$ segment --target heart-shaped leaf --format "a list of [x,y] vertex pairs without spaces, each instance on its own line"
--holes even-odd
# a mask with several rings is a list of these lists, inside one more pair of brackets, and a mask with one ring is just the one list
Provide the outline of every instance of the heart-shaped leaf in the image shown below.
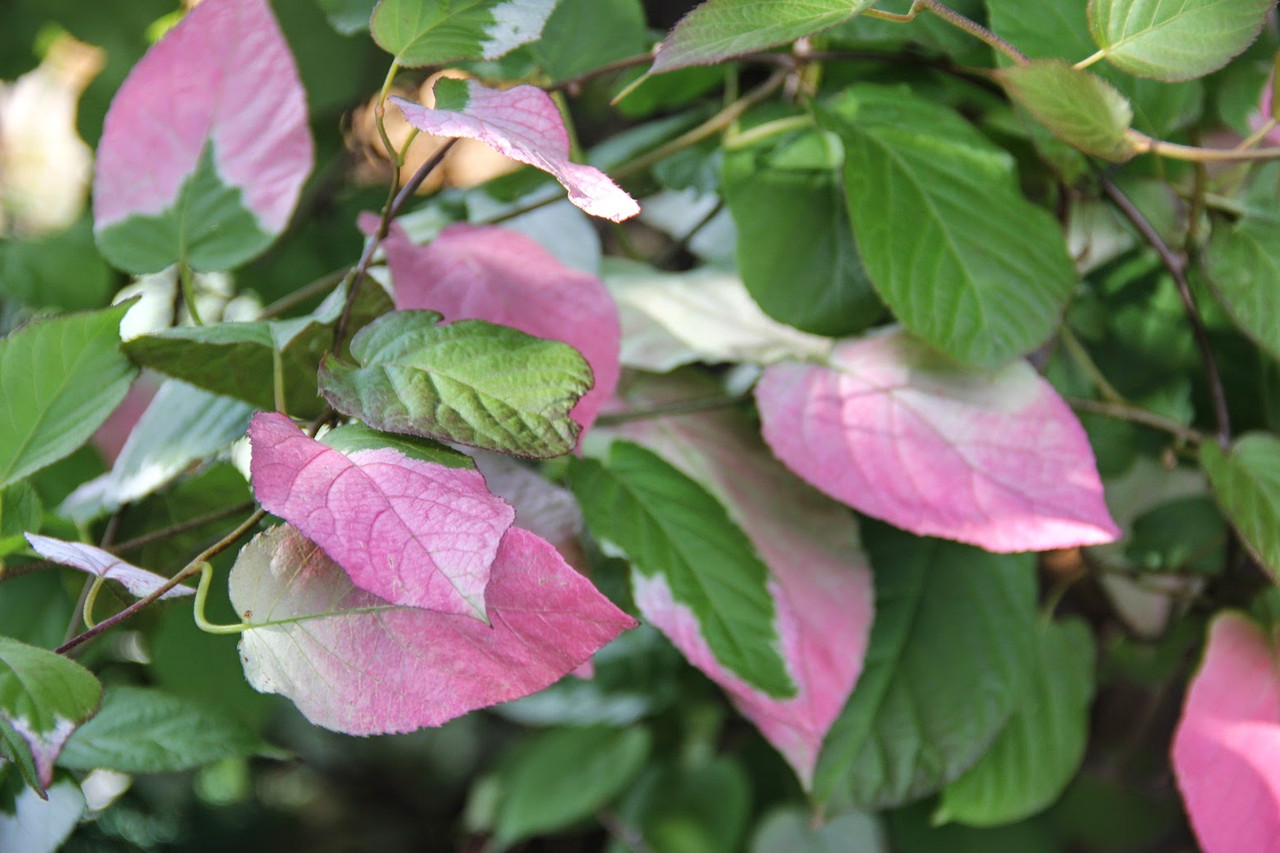
[[380,0],[369,23],[374,40],[402,66],[417,67],[471,59],[497,59],[519,46],[538,39],[548,18],[556,5],[555,0],[415,0]]
[[231,599],[239,615],[253,626],[242,635],[240,650],[247,679],[256,690],[287,695],[314,724],[352,734],[394,733],[441,724],[468,711],[521,697],[545,688],[588,659],[598,648],[637,623],[598,593],[587,580],[568,567],[551,546],[533,534],[515,527],[505,534],[493,565],[485,602],[491,626],[470,618],[391,604],[353,587],[345,571],[291,527],[281,526],[259,535],[241,551],[230,578]]
[[764,436],[777,457],[804,479],[847,505],[920,535],[945,537],[1000,552],[1052,549],[1113,541],[1120,535],[1107,510],[1091,447],[1079,421],[1050,385],[1022,360],[994,370],[957,367],[896,329],[884,333],[839,343],[827,365],[785,363],[769,366],[756,389]]
[[[8,730],[0,734],[0,746],[9,751],[16,747],[28,751],[34,765],[35,777],[27,780],[42,797],[52,778],[55,760],[70,734],[94,712],[101,698],[102,687],[92,673],[67,657],[0,636],[0,728]],[[17,762],[21,769],[25,763],[19,755]],[[16,744],[10,734],[16,735],[20,743]]]
[[199,270],[228,270],[260,254],[285,227],[314,160],[305,95],[290,50],[266,0],[205,0],[172,29],[135,66],[111,103],[98,150],[93,197],[96,239],[104,256],[115,265],[132,273],[155,272],[179,261]]
[[254,493],[264,508],[290,522],[345,568],[355,585],[388,601],[447,613],[485,617],[484,592],[501,538],[515,517],[512,508],[488,492],[482,476],[476,471],[410,459],[394,449],[356,451],[350,458],[305,435],[285,415],[259,412],[248,429],[253,448],[251,468]]
[[1280,685],[1276,639],[1243,614],[1227,612],[1216,617],[1211,624],[1203,663],[1191,682],[1173,742],[1172,757],[1176,780],[1196,835],[1205,853],[1239,853],[1272,850],[1280,833]]
[[541,458],[564,454],[573,448],[581,429],[569,414],[592,384],[592,372],[583,357],[568,345],[531,336],[515,329],[472,319],[439,326],[440,315],[431,311],[396,311],[363,328],[350,343],[357,366],[329,355],[319,373],[320,391],[335,409],[380,429],[454,442],[512,454]]
[[619,374],[619,314],[608,291],[595,276],[567,267],[531,238],[513,230],[495,226],[481,227],[459,224],[447,228],[426,246],[415,246],[398,227],[384,242],[398,309],[429,309],[442,315],[445,322],[476,319],[515,328],[534,336],[563,342],[577,349],[589,363],[596,382],[574,407],[571,414],[585,429],[591,427],[602,404],[612,396]]
[[490,89],[475,82],[441,78],[434,85],[435,109],[430,109],[398,97],[390,98],[411,125],[436,136],[472,138],[480,141],[506,156],[549,173],[568,190],[570,201],[589,214],[619,222],[639,214],[639,205],[597,168],[572,162],[569,138],[558,108],[547,94],[534,86],[522,85],[505,90]]
[[[148,596],[168,582],[168,578],[130,564],[108,552],[88,544],[68,542],[27,532],[26,538],[34,550],[47,560],[82,570],[92,575],[121,583],[130,594],[139,598]],[[195,590],[189,587],[179,585],[165,592],[160,598],[169,599],[194,594]]]
[[[769,569],[768,591],[774,602],[785,667],[798,687],[795,698],[779,700],[753,687],[719,664],[707,643],[705,631],[694,610],[672,599],[669,586],[638,577],[636,602],[646,620],[663,631],[694,665],[723,687],[739,709],[792,766],[805,788],[809,786],[823,739],[855,685],[862,668],[873,617],[874,596],[870,568],[860,548],[855,517],[844,508],[804,485],[770,455],[757,434],[743,419],[726,413],[708,413],[639,421],[618,428],[619,432],[659,453],[716,495],[753,543]],[[656,380],[631,384],[625,395],[629,405],[642,407],[709,395],[706,381]]]

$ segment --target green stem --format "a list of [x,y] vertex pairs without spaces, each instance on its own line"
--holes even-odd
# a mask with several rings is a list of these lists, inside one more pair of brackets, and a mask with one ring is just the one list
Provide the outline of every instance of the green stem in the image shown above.
[[190,266],[184,262],[179,262],[179,282],[185,306],[193,322],[198,326],[204,326],[196,305],[194,289],[194,274]]
[[1125,135],[1137,153],[1152,153],[1171,159],[1203,163],[1254,162],[1268,161],[1280,159],[1280,147],[1273,147],[1258,149],[1249,149],[1241,147],[1229,149],[1212,149],[1180,144],[1157,139],[1131,129]]
[[927,10],[950,24],[982,41],[1018,64],[1025,64],[1028,60],[1027,56],[1010,43],[983,26],[936,0],[914,0],[911,12],[916,13],[921,9]]
[[105,581],[105,576],[99,574],[93,580],[84,598],[81,610],[82,620],[86,629],[92,629],[95,625],[92,615],[97,596]]
[[284,376],[282,354],[278,347],[273,346],[272,351],[273,375],[273,398],[276,412],[288,415],[285,400]]
[[232,624],[218,624],[209,622],[205,616],[205,610],[209,588],[213,573],[212,565],[208,561],[201,563],[199,568],[200,574],[194,601],[193,614],[195,624],[201,631],[212,634],[231,634],[242,633],[254,626],[244,622]]
[[1097,366],[1086,349],[1069,327],[1063,325],[1060,330],[1060,339],[1069,356],[1086,375],[1093,384],[1099,393],[1107,402],[1122,405],[1128,405],[1128,401],[1123,396],[1109,381]]
[[64,643],[54,651],[59,654],[65,654],[135,615],[158,600],[167,592],[201,571],[201,565],[229,548],[244,535],[251,531],[266,514],[264,510],[259,509],[234,530],[199,554],[181,570],[150,594]]
[[1102,59],[1107,55],[1106,49],[1100,49],[1088,57],[1074,64],[1073,68],[1076,70],[1084,70]]
[[812,115],[806,114],[787,117],[763,123],[745,131],[734,133],[726,137],[723,147],[727,152],[740,149],[781,134],[796,130],[811,128],[816,124]]

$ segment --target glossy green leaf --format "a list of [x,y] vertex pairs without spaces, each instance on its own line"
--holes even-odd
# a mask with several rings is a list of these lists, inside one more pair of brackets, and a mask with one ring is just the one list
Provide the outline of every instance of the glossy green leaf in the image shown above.
[[568,416],[571,409],[592,384],[591,370],[579,352],[565,344],[534,337],[514,329],[472,319],[438,326],[440,315],[430,311],[395,311],[372,323],[353,338],[350,350],[357,364],[329,356],[320,369],[320,391],[334,408],[382,430],[450,441],[502,452],[538,458],[560,455],[573,448],[581,427]]
[[556,831],[589,817],[627,789],[648,758],[652,739],[647,729],[638,727],[619,729],[604,727],[553,729],[540,735],[517,751],[499,770],[498,777],[501,791],[496,812],[496,839],[501,846],[520,839]]
[[681,19],[661,46],[652,68],[653,74],[693,65],[713,63],[746,53],[777,46],[820,31],[857,15],[874,5],[878,0],[744,0],[707,0]]
[[851,220],[866,269],[881,296],[908,330],[965,365],[994,366],[1034,349],[1053,333],[1077,278],[1059,227],[1048,212],[1028,202],[1019,190],[1012,159],[950,109],[915,97],[902,88],[855,86],[819,111],[820,122],[841,137],[845,145],[845,181]]
[[[744,285],[761,308],[774,319],[811,333],[838,337],[858,332],[878,320],[883,310],[860,259],[847,218],[845,196],[837,171],[842,156],[837,141],[820,132],[809,132],[778,147],[750,148],[725,155],[722,168],[722,191],[737,228],[737,261]],[[798,159],[812,149],[816,149],[813,163]]]
[[1091,631],[1083,621],[1074,621],[1042,625],[1035,645],[1036,663],[1011,720],[990,749],[975,765],[944,789],[935,819],[939,822],[954,821],[976,826],[1000,826],[1034,815],[1056,801],[1081,765],[1089,729],[1089,707],[1093,694],[1094,649]]
[[1063,60],[1034,60],[1025,64],[1011,66],[998,72],[998,78],[1012,98],[1048,127],[1061,140],[1086,153],[1114,162],[1124,162],[1136,153],[1126,134],[1132,120],[1132,109],[1127,100],[1112,86],[1100,77],[1085,70],[1078,70]]
[[1206,257],[1209,273],[1209,280],[1215,294],[1240,329],[1275,358],[1280,358],[1280,242],[1276,237],[1280,222],[1270,218],[1247,216],[1232,226],[1222,223],[1215,227]]
[[1110,62],[1129,73],[1166,81],[1181,81],[1203,76],[1222,67],[1251,44],[1260,31],[1268,11],[1274,7],[1274,0],[1089,0],[1088,17],[1091,34]]
[[[182,326],[127,341],[123,347],[133,361],[214,393],[246,401],[258,409],[274,410],[273,352],[281,351],[286,406],[291,414],[301,417],[315,417],[324,407],[316,392],[316,373],[322,357],[332,347],[334,328],[342,312],[341,290],[337,292],[310,315],[286,320],[231,323],[202,326]],[[354,331],[392,308],[391,299],[381,287],[369,284],[361,288],[349,325]]]
[[557,0],[380,0],[373,13],[371,31],[375,41],[402,66],[417,67],[467,59],[497,59],[516,47],[538,38]]
[[436,463],[456,468],[476,468],[472,458],[435,441],[399,434],[381,432],[359,422],[338,427],[320,436],[321,442],[347,455],[360,451],[389,448],[397,451],[409,458]]
[[687,608],[693,623],[719,663],[756,688],[774,696],[789,697],[797,692],[780,653],[775,608],[767,589],[768,570],[742,530],[731,521],[722,505],[704,488],[652,452],[630,442],[614,442],[605,461],[572,459],[569,482],[583,509],[589,529],[597,539],[624,552],[640,575],[664,579],[677,605]]
[[1280,578],[1280,439],[1269,434],[1255,433],[1239,438],[1228,452],[1210,440],[1201,445],[1200,460],[1219,505],[1254,558],[1275,578]]
[[[4,637],[0,637],[0,722],[25,743],[34,762],[38,783],[35,789],[41,793],[51,783],[54,761],[72,731],[93,713],[101,699],[102,688],[91,672],[69,658]],[[5,737],[8,753],[16,743],[12,737]]]
[[59,766],[80,770],[102,767],[128,773],[150,773],[186,770],[227,758],[272,752],[251,730],[229,713],[215,706],[148,688],[122,686],[107,690],[98,713],[73,733],[58,759]]
[[875,573],[877,603],[869,650],[859,684],[827,737],[815,777],[816,799],[839,806],[875,810],[916,800],[957,779],[988,751],[1012,719],[1037,662],[1034,559],[1029,554],[995,555],[954,543],[917,537],[866,519],[861,527]]
[[129,307],[128,303],[99,311],[35,321],[0,341],[0,397],[6,415],[0,418],[0,488],[69,455],[91,436],[121,401],[138,372],[119,351],[119,323]]

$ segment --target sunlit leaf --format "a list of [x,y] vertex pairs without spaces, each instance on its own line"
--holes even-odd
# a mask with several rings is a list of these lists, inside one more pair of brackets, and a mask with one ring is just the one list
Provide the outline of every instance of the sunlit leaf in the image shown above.
[[436,136],[477,139],[506,156],[549,173],[568,190],[570,201],[589,214],[618,222],[639,214],[639,205],[597,168],[571,162],[569,138],[558,108],[547,94],[533,86],[523,85],[504,90],[491,89],[474,82],[440,78],[434,85],[435,109],[430,109],[398,97],[390,98],[411,125]]
[[77,726],[85,721],[97,708],[103,688],[88,670],[66,657],[0,636],[0,723],[20,739],[32,758],[36,773],[35,788],[42,797],[52,780],[54,763],[65,742]]
[[1223,66],[1252,43],[1261,29],[1267,14],[1274,6],[1274,0],[1090,0],[1088,8],[1089,27],[1094,39],[1112,64],[1133,74],[1168,81],[1186,80],[1203,76]]
[[470,710],[518,698],[551,685],[619,633],[636,625],[566,564],[548,543],[516,527],[504,535],[484,597],[491,626],[471,618],[394,605],[353,587],[345,571],[287,525],[262,533],[240,552],[230,580],[232,601],[240,617],[254,626],[242,635],[240,649],[247,679],[259,691],[285,694],[316,725],[352,734],[392,733],[441,724]]
[[668,617],[667,633],[689,632],[688,641],[718,667],[728,671],[755,690],[776,699],[793,698],[799,690],[786,665],[775,602],[769,591],[770,575],[754,546],[711,493],[655,454],[635,444],[621,441],[613,443],[605,462],[573,460],[569,479],[595,538],[622,552],[632,561],[635,597],[649,616]]
[[325,359],[319,374],[320,391],[334,408],[379,429],[454,442],[512,454],[542,458],[566,453],[574,447],[581,428],[569,413],[593,383],[590,368],[579,353],[563,343],[536,338],[514,329],[472,319],[439,326],[440,315],[430,311],[396,311],[363,328],[350,343],[355,365],[331,356]]
[[556,4],[556,0],[380,0],[374,11],[370,26],[374,40],[402,66],[415,67],[468,59],[497,59],[518,46],[537,39]]
[[190,11],[134,68],[112,102],[98,149],[93,197],[96,236],[102,253],[115,265],[132,273],[154,272],[180,261],[202,271],[233,268],[261,253],[286,226],[314,160],[305,97],[293,57],[266,0],[208,0]]
[[1271,850],[1280,834],[1280,690],[1276,638],[1244,615],[1225,611],[1211,622],[1204,660],[1190,685],[1172,745],[1173,770],[1192,826],[1205,853],[1239,853]]
[[[617,428],[623,435],[654,450],[713,492],[758,550],[771,575],[767,588],[774,603],[785,665],[798,690],[793,698],[780,700],[752,687],[718,663],[694,611],[671,600],[669,591],[638,578],[636,600],[646,620],[660,628],[694,665],[723,687],[744,716],[752,721],[793,767],[802,784],[808,787],[824,736],[853,689],[861,670],[873,618],[874,595],[870,570],[860,546],[856,523],[851,513],[801,483],[770,455],[750,425],[729,413],[708,413],[639,421]],[[707,382],[663,380],[632,384],[625,399],[638,408],[707,395]]]
[[771,0],[767,3],[756,0],[706,0],[682,18],[663,43],[653,65],[653,73],[659,73],[691,65],[714,63],[735,56],[783,44],[820,31],[850,18],[873,6],[878,0]]
[[1021,360],[993,370],[957,367],[897,330],[839,343],[827,365],[783,363],[768,367],[756,390],[764,435],[774,453],[796,473],[828,494],[862,512],[918,534],[954,539],[999,552],[1042,550],[1113,541],[1120,533],[1108,513],[1088,437],[1067,405],[1030,366]]
[[1133,111],[1128,101],[1107,81],[1085,70],[1078,70],[1063,60],[1034,60],[1024,64],[1014,65],[997,72],[999,80],[1015,101],[1024,107],[1062,140],[1084,152],[1114,162],[1124,162],[1136,153],[1134,146],[1125,135],[1132,121]]
[[[67,542],[49,537],[28,533],[26,537],[32,548],[47,560],[79,569],[97,577],[119,582],[133,596],[141,598],[152,594],[167,582],[168,578],[130,564],[108,552],[87,544]],[[170,599],[192,594],[196,591],[189,587],[179,585],[164,593],[161,598]]]
[[345,569],[355,585],[393,603],[485,618],[485,588],[499,542],[515,516],[511,507],[489,493],[479,472],[410,459],[394,449],[362,450],[349,457],[306,436],[286,416],[259,412],[248,429],[253,448],[251,468],[254,491],[262,507],[292,523]]
[[601,406],[612,396],[619,374],[619,314],[608,291],[595,276],[565,266],[535,241],[518,232],[495,226],[453,225],[425,246],[416,246],[397,228],[384,243],[399,309],[429,309],[443,315],[444,322],[475,319],[512,327],[537,337],[560,341],[576,348],[590,364],[595,381],[590,391],[574,406],[571,414],[585,429],[591,426]]
[[64,457],[86,442],[124,397],[138,370],[119,352],[119,322],[129,308],[127,304],[95,312],[63,316],[35,321],[0,341],[0,395],[6,415],[0,419],[0,488],[16,481]]

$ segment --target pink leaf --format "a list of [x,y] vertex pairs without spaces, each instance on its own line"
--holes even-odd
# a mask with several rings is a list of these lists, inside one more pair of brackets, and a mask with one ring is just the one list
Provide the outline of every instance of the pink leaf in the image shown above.
[[637,624],[564,563],[551,546],[533,534],[514,527],[503,536],[485,596],[491,627],[469,618],[392,605],[351,586],[350,579],[313,544],[286,525],[264,532],[242,550],[230,579],[231,601],[244,619],[258,626],[243,633],[240,648],[247,679],[259,691],[280,693],[292,699],[312,723],[351,734],[392,733],[441,724],[468,711],[525,696],[549,686],[623,631]]
[[[141,598],[146,597],[168,582],[167,578],[128,563],[101,549],[83,543],[72,543],[27,532],[26,538],[34,550],[47,560],[82,570],[96,576],[120,582],[131,595]],[[161,595],[162,600],[193,594],[196,590],[183,586],[178,586]]]
[[[752,430],[729,414],[707,414],[635,422],[619,429],[625,437],[648,446],[712,491],[748,536],[773,574],[768,587],[776,605],[778,630],[789,675],[799,688],[795,697],[781,701],[754,689],[718,664],[691,609],[674,601],[665,580],[633,574],[635,601],[645,619],[663,631],[692,663],[724,688],[739,709],[783,755],[807,789],[822,742],[861,674],[873,617],[874,597],[870,568],[860,548],[855,520],[848,510],[807,487],[771,457]],[[710,395],[702,384],[659,380],[633,390],[626,395],[631,406],[643,406]]]
[[1083,428],[1052,387],[1021,360],[990,371],[951,365],[900,330],[839,343],[826,365],[784,363],[768,367],[756,390],[765,439],[779,459],[808,482],[853,508],[912,532],[970,543],[994,552],[1041,550],[1110,542],[1120,535],[1105,506],[1093,455]]
[[501,538],[514,519],[514,512],[506,503],[490,494],[480,473],[412,459],[392,449],[359,451],[349,457],[306,436],[284,415],[259,412],[248,428],[253,448],[251,471],[255,494],[264,508],[292,523],[346,569],[355,585],[391,602],[453,614],[465,614],[485,618],[484,592]]
[[[207,0],[192,10],[138,62],[116,95],[107,116],[99,149],[93,198],[95,226],[99,234],[133,216],[156,217],[174,209],[185,186],[194,175],[207,148],[220,184],[239,195],[238,201],[267,235],[279,234],[288,221],[314,158],[305,96],[293,58],[266,0]],[[205,211],[184,210],[177,216],[178,228],[200,229]],[[224,209],[232,200],[219,198]]]
[[411,125],[436,136],[469,138],[479,140],[505,156],[548,172],[568,190],[571,202],[588,213],[618,222],[639,214],[639,205],[597,168],[570,162],[570,141],[558,108],[546,93],[534,86],[522,85],[505,90],[490,89],[474,82],[441,78],[435,83],[436,109],[431,109],[397,97],[390,98]]
[[448,227],[429,245],[417,246],[396,226],[384,244],[393,279],[397,309],[429,309],[441,313],[447,322],[474,318],[513,327],[532,335],[565,343],[582,352],[594,372],[595,385],[576,405],[571,414],[585,429],[590,427],[604,402],[612,396],[619,376],[619,323],[617,309],[603,283],[590,274],[567,267],[535,241],[519,232],[494,226],[478,227],[463,224]]
[[1176,779],[1198,840],[1206,853],[1271,853],[1280,847],[1280,674],[1277,669],[1276,641],[1245,615],[1225,612],[1213,620],[1203,663],[1191,684],[1174,739],[1172,753]]

